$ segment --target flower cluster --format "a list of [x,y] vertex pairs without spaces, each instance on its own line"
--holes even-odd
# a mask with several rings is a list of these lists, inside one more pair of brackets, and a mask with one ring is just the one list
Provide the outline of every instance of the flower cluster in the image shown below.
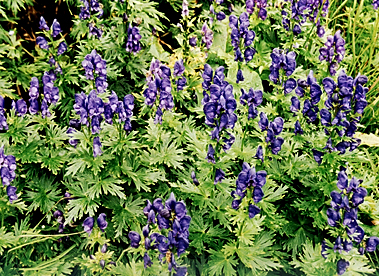
[[[173,97],[170,90],[172,90],[170,76],[171,78],[171,72],[170,68],[163,64],[158,60],[153,59],[151,63],[149,72],[147,78],[147,82],[148,88],[146,88],[143,94],[145,98],[145,104],[152,107],[156,101],[157,96],[159,92],[159,105],[156,112],[155,124],[162,123],[162,117],[164,109],[171,110],[174,106]],[[182,75],[184,71],[184,67],[182,63],[178,62],[174,67],[174,76],[178,76]],[[178,89],[184,87],[186,80],[184,77],[177,80]]]
[[208,27],[206,23],[203,24],[201,32],[203,36],[202,37],[202,43],[205,44],[207,49],[211,49],[210,48],[213,42],[213,31],[210,29]]
[[[224,71],[225,69],[222,65],[216,69],[214,76],[213,75],[213,69],[207,64],[205,64],[202,76],[204,80],[202,84],[204,97],[202,101],[204,106],[203,108],[205,115],[205,123],[209,126],[214,128],[211,134],[212,139],[220,139],[219,133],[224,129],[233,129],[237,119],[237,115],[234,113],[237,107],[237,103],[233,94],[233,86],[223,79],[225,79]],[[209,91],[210,95],[206,92]]]
[[[88,233],[88,236],[90,236],[93,230],[94,224],[94,218],[92,217],[87,217],[84,221],[82,225],[84,227],[84,231]],[[97,219],[97,224],[101,231],[104,232],[104,231],[108,225],[107,221],[104,219],[106,219],[106,215],[103,213],[101,213]]]
[[[51,35],[55,38],[58,34],[62,32],[59,22],[55,19],[54,20],[51,27],[52,31]],[[36,42],[39,47],[46,50],[50,48],[49,47],[47,41],[44,37],[39,36],[36,38]],[[40,17],[39,26],[40,24],[39,29],[49,31],[50,29],[47,24],[44,18],[42,16]]]
[[[350,152],[354,150],[360,145],[360,140],[353,137],[357,128],[357,125],[361,118],[365,107],[367,106],[366,95],[368,88],[362,86],[367,82],[367,77],[359,74],[354,80],[351,76],[347,76],[345,72],[341,71],[336,84],[331,77],[324,78],[322,82],[324,89],[328,96],[327,100],[325,102],[325,108],[321,109],[320,112],[321,123],[324,125],[326,134],[330,135],[330,136],[324,149],[331,152],[334,151],[338,151],[343,155],[349,147]],[[351,139],[349,141],[345,139],[337,143],[333,147],[333,141],[334,133],[337,133],[340,138],[347,137]],[[323,152],[318,151],[314,151],[314,155],[317,162],[321,164],[322,160]]]
[[296,68],[296,54],[293,52],[286,52],[277,48],[275,48],[270,56],[271,56],[272,62],[270,68],[270,72],[269,79],[275,83],[275,85],[278,81],[280,76],[280,69],[282,68],[284,71],[287,77],[291,76],[295,70]]
[[130,23],[127,34],[126,51],[129,52],[133,52],[134,54],[138,53],[141,49],[141,45],[140,42],[141,36],[139,32],[139,29],[135,26],[134,28]]
[[[231,195],[234,199],[232,203],[232,208],[237,210],[246,194],[251,195],[251,199],[249,198],[247,199],[249,204],[248,210],[249,214],[249,218],[252,218],[259,214],[261,210],[256,204],[260,202],[264,195],[262,188],[266,183],[267,171],[260,171],[256,172],[254,167],[250,167],[248,163],[244,162],[242,166],[242,170],[239,174],[236,183],[236,190],[232,191]],[[250,202],[252,198],[253,202]]]
[[[49,72],[45,72],[42,78],[43,86],[43,90],[44,100],[42,100],[46,102],[46,106],[48,104],[54,104],[54,105],[58,102],[59,98],[59,88],[54,86],[54,81],[56,80],[56,76],[54,72],[55,71],[50,70]],[[42,105],[44,105],[43,102]]]
[[[301,34],[301,26],[308,20],[314,23],[317,17],[318,19],[318,14],[321,8],[321,16],[325,17],[328,12],[329,1],[317,0],[303,1],[291,0],[290,3],[291,16],[289,17],[288,12],[282,9],[282,17],[283,15],[282,23],[284,28],[288,31],[290,30],[290,18],[295,22],[292,30],[295,35]],[[325,32],[324,28],[320,24],[320,20],[316,21],[317,29],[317,33],[319,37],[323,37]]]
[[[93,13],[98,13],[97,17],[99,18],[102,17],[103,13],[102,5],[96,0],[88,0],[90,1],[84,0],[80,0],[82,1],[84,6],[80,7],[80,12],[79,16],[80,20],[82,20],[89,19],[91,15],[91,11],[95,12]],[[101,38],[103,31],[101,28],[97,28],[93,22],[88,23],[89,29],[89,33],[92,35],[96,36],[97,38]]]
[[[97,54],[96,50],[92,50],[92,52],[91,53],[86,55],[84,60],[82,61],[82,65],[85,70],[85,75],[87,80],[93,80],[95,79],[95,85],[98,92],[98,93],[102,93],[105,92],[106,88],[108,87],[107,78],[106,61],[102,59],[100,55],[98,54]],[[98,75],[94,79],[94,73]]]
[[[338,236],[334,244],[334,251],[342,252],[342,250],[348,252],[353,249],[353,242],[360,247],[359,251],[362,255],[364,253],[364,249],[361,244],[365,234],[363,228],[359,226],[357,220],[358,210],[358,206],[364,202],[364,197],[368,194],[365,188],[358,186],[363,182],[353,177],[348,183],[348,178],[345,170],[343,167],[338,175],[337,182],[337,186],[340,191],[332,191],[330,195],[331,197],[331,208],[327,209],[328,224],[333,227],[341,227],[341,229],[345,228],[346,234],[344,237]],[[343,274],[349,266],[349,262],[343,259],[340,259],[337,264],[337,271],[339,275]],[[324,247],[323,255],[325,259],[328,256],[324,253],[325,249]],[[369,250],[371,250],[370,245],[369,246]]]
[[38,100],[39,94],[39,82],[38,78],[34,77],[32,77],[30,84],[29,94],[30,98],[29,101],[30,105],[29,110],[30,114],[34,115],[38,113],[39,109],[39,104]]
[[379,7],[379,0],[373,0],[373,3],[372,3],[374,10],[377,10]]
[[[104,103],[102,99],[97,94],[97,90],[92,90],[88,96],[84,92],[75,95],[75,100],[74,109],[76,114],[80,115],[80,119],[70,122],[70,128],[66,131],[69,135],[71,145],[76,146],[77,141],[73,139],[71,134],[75,132],[80,127],[78,123],[89,126],[89,118],[91,121],[91,128],[92,134],[99,134],[101,129],[100,125],[104,118],[107,124],[113,124],[113,118],[115,113],[118,113],[119,123],[124,122],[124,131],[130,131],[132,127],[130,119],[133,114],[132,110],[134,109],[134,97],[130,94],[124,97],[123,101],[119,101],[116,94],[113,90],[112,93],[108,98],[108,102]],[[93,143],[93,149],[94,157],[101,155],[101,145],[99,137],[95,137]]]
[[[144,244],[146,251],[144,255],[144,264],[145,268],[152,265],[153,263],[147,251],[158,249],[159,253],[159,260],[167,262],[170,273],[173,267],[176,272],[175,276],[186,275],[187,269],[186,267],[178,267],[178,266],[175,260],[175,252],[179,258],[189,246],[189,226],[192,218],[187,213],[186,204],[182,201],[176,201],[174,194],[172,192],[169,198],[163,206],[162,199],[158,198],[151,203],[148,199],[147,202],[147,206],[143,209],[144,213],[147,218],[147,224],[142,231],[144,238]],[[128,235],[131,241],[131,247],[138,248],[140,244],[141,240],[140,234],[132,230]],[[162,229],[167,229],[168,234],[166,236],[160,233]],[[150,233],[150,227],[154,228],[160,232]]]
[[4,106],[4,99],[0,94],[0,130],[4,130],[2,129],[8,130],[8,126],[5,115]]
[[16,176],[15,171],[17,166],[16,165],[16,161],[14,156],[12,155],[5,155],[4,152],[4,147],[3,145],[0,149],[0,174],[3,186],[7,186],[6,191],[9,198],[10,203],[14,202],[13,201],[18,199],[16,192],[17,188],[9,184],[14,180]]
[[258,90],[254,91],[253,88],[250,88],[248,93],[246,93],[244,89],[241,89],[242,94],[240,98],[240,102],[243,106],[248,105],[248,119],[253,119],[257,117],[258,116],[258,112],[256,108],[258,106],[263,102],[263,94],[261,90]]
[[[255,32],[248,29],[250,25],[248,13],[245,12],[240,15],[239,19],[234,15],[229,16],[229,25],[232,29],[231,34],[231,40],[235,53],[235,61],[241,61],[241,62],[245,59],[246,63],[252,60],[256,52],[254,48],[249,46],[253,43],[255,36]],[[246,48],[243,56],[240,47],[240,38],[244,38],[244,46],[248,48]]]
[[[216,69],[214,76],[212,68],[207,64],[205,64],[202,76],[204,80],[202,84],[204,90],[203,93],[204,97],[202,101],[204,114],[205,114],[205,124],[213,128],[211,135],[211,139],[219,141],[224,128],[228,137],[223,136],[223,149],[225,152],[230,149],[236,138],[226,129],[233,129],[238,117],[235,113],[237,107],[237,103],[233,94],[233,86],[224,80],[224,69],[223,65]],[[215,152],[212,145],[209,145],[206,159],[210,162],[216,163]],[[225,174],[221,169],[217,168],[215,172],[214,184],[220,183],[225,176]],[[210,95],[206,92],[210,90]]]
[[185,70],[184,64],[182,59],[180,60],[175,62],[173,76],[178,77],[177,81],[176,79],[177,91],[179,91],[183,90],[186,85],[187,81],[187,79],[183,76],[182,76]]
[[265,20],[267,17],[267,10],[265,9],[267,5],[267,0],[246,0],[246,11],[250,14],[252,14],[254,12],[255,6],[258,10],[259,8],[258,15],[260,19]]
[[334,76],[335,75],[337,71],[338,65],[342,60],[344,58],[345,52],[345,40],[341,37],[340,30],[338,30],[335,34],[334,36],[328,36],[324,47],[320,48],[319,51],[320,52],[319,59],[321,61],[327,61],[329,64],[329,71],[332,76]]
[[275,137],[278,135],[282,132],[283,128],[284,122],[283,118],[279,117],[275,118],[273,122],[269,122],[269,121],[266,114],[262,112],[260,114],[260,119],[258,123],[259,127],[260,127],[261,131],[267,131],[266,141],[269,145],[273,154],[277,155],[281,149],[282,144],[284,143],[284,139],[281,137]]

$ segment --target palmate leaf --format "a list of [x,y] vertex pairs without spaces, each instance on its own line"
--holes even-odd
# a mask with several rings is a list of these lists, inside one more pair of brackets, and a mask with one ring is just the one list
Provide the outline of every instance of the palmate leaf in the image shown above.
[[88,185],[87,181],[75,182],[71,180],[71,181],[65,184],[69,192],[74,199],[70,200],[68,203],[68,207],[69,211],[65,222],[75,221],[82,218],[85,214],[89,214],[89,216],[94,216],[99,206],[100,199],[95,199],[91,200],[88,196],[89,185]]
[[138,191],[142,189],[145,191],[151,191],[149,186],[160,181],[167,181],[164,175],[164,172],[156,169],[148,169],[141,165],[140,159],[134,156],[124,155],[124,159],[121,167],[121,171],[125,175],[121,177],[130,185],[133,183]]
[[146,152],[144,152],[144,156],[146,160],[149,160],[150,165],[157,164],[164,164],[168,166],[168,167],[172,167],[176,169],[184,169],[183,165],[182,167],[182,162],[185,158],[184,151],[183,149],[178,149],[176,146],[176,142],[172,140],[171,144],[168,140],[164,140],[163,144],[159,145],[157,150],[153,149],[150,149],[150,155]]
[[41,167],[49,169],[54,175],[57,175],[60,170],[60,168],[61,170],[68,159],[67,152],[66,150],[61,150],[58,148],[57,150],[53,150],[46,147],[41,147],[39,152],[38,157],[42,162]]
[[115,238],[121,237],[129,230],[131,225],[139,225],[138,218],[143,215],[143,209],[146,202],[140,198],[134,199],[131,194],[128,198],[124,199],[118,199],[115,197],[109,197],[104,205],[108,207],[113,210],[112,222],[114,223],[115,231],[116,233]]
[[10,247],[18,242],[18,238],[14,236],[15,235],[11,232],[7,232],[4,226],[3,228],[0,228],[0,255],[3,255],[4,251],[4,249]]
[[229,235],[227,230],[218,225],[214,227],[212,220],[208,219],[204,219],[206,211],[203,211],[201,214],[197,213],[193,213],[189,232],[190,230],[191,236],[191,240],[192,238],[191,245],[192,247],[196,248],[196,252],[199,254],[206,250],[204,244],[207,244],[208,246],[215,247],[217,246],[217,242],[223,239],[227,239]]
[[37,178],[33,178],[28,184],[28,188],[31,189],[26,191],[26,196],[27,200],[31,202],[28,208],[29,212],[33,211],[39,208],[42,213],[48,213],[47,218],[48,216],[48,222],[51,218],[52,214],[47,212],[53,207],[57,200],[61,198],[62,193],[60,189],[58,189],[58,184],[55,177],[50,177],[43,175]]
[[258,271],[270,271],[274,269],[278,269],[281,267],[280,263],[276,260],[272,258],[273,253],[272,249],[273,241],[273,236],[274,236],[272,232],[263,232],[256,237],[253,246],[249,246],[240,245],[237,251],[237,253],[240,259],[245,266],[251,269],[254,275],[260,275]]
[[222,251],[208,250],[210,254],[210,259],[208,263],[208,267],[207,269],[208,275],[213,276],[223,275],[224,276],[231,276],[236,275],[236,272],[234,268],[237,265],[238,261],[234,259],[236,258],[233,256],[226,257]]

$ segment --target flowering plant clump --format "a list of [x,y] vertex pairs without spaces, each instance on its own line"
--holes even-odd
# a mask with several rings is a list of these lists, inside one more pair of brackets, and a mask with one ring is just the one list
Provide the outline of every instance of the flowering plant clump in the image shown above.
[[378,271],[379,220],[378,119],[379,56],[377,2],[302,0],[281,1],[251,0],[236,2],[220,0],[179,1],[117,0],[52,1],[50,6],[27,0],[21,1],[0,1],[0,11],[4,24],[0,24],[0,176],[4,188],[0,192],[0,274],[11,275],[181,275],[370,275]]
[[[142,234],[143,232],[145,251],[143,259],[145,268],[150,267],[153,263],[149,254],[149,251],[155,251],[157,248],[159,253],[158,259],[162,262],[168,264],[168,269],[171,273],[173,267],[176,272],[175,275],[186,275],[187,269],[186,267],[179,267],[175,259],[175,252],[179,258],[189,246],[189,229],[191,218],[187,213],[186,205],[181,201],[177,202],[173,193],[170,196],[163,206],[162,200],[158,198],[151,203],[148,199],[147,204],[143,211],[147,219],[147,225],[143,227]],[[141,240],[140,234],[134,231],[131,231],[128,236],[131,241],[131,247],[138,248],[140,244]],[[159,232],[150,233],[150,227]],[[168,233],[167,236],[160,234],[164,231]]]

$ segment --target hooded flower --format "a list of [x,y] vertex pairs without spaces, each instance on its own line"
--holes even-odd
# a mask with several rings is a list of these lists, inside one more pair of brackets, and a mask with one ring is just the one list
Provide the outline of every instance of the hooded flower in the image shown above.
[[89,237],[93,229],[94,223],[94,219],[93,217],[89,217],[85,219],[82,225],[84,227],[84,231],[88,233],[88,235]]

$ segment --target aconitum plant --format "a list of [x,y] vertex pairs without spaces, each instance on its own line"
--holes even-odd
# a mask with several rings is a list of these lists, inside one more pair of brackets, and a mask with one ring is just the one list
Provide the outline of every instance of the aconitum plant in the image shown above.
[[[229,25],[232,29],[231,34],[231,40],[235,53],[235,61],[246,61],[246,63],[252,60],[254,56],[257,51],[252,47],[250,47],[254,40],[255,36],[255,32],[248,29],[250,25],[248,13],[245,12],[240,15],[239,19],[234,15],[229,16]],[[243,55],[241,51],[241,47],[240,39],[243,39],[244,43],[244,47],[246,48]]]
[[[162,123],[162,116],[164,110],[170,110],[174,107],[174,103],[172,94],[171,77],[171,69],[167,66],[162,63],[158,60],[153,59],[151,63],[149,72],[146,79],[148,87],[144,90],[143,94],[145,98],[145,104],[151,107],[155,104],[157,98],[159,95],[159,104],[156,111],[155,121],[154,119],[155,124]],[[176,82],[178,91],[182,90],[186,84],[186,78],[182,75],[185,69],[182,60],[176,62],[174,66],[174,75],[177,79]]]
[[244,162],[242,166],[242,170],[239,174],[236,183],[236,190],[232,191],[231,195],[234,199],[232,203],[232,208],[237,210],[240,206],[243,199],[246,198],[248,206],[248,211],[250,219],[255,217],[261,210],[256,204],[260,202],[264,196],[262,188],[266,183],[267,171],[258,171],[257,173],[254,167],[250,167],[248,163]]
[[140,40],[142,36],[140,35],[138,27],[134,26],[134,28],[130,23],[127,34],[126,50],[127,52],[131,52],[135,54],[139,52],[141,49],[141,47]]
[[[143,257],[145,269],[153,264],[150,255],[158,249],[159,255],[158,259],[162,263],[167,262],[169,271],[175,270],[176,274],[174,275],[186,275],[187,271],[187,267],[179,267],[175,259],[175,255],[176,253],[178,258],[183,254],[184,254],[189,245],[189,229],[191,218],[187,213],[186,204],[182,201],[176,201],[175,196],[172,192],[169,198],[163,206],[162,199],[158,198],[153,201],[153,203],[147,200],[147,204],[143,211],[147,219],[147,225],[143,227],[142,232],[144,239],[145,252]],[[140,234],[134,231],[130,231],[128,236],[131,241],[131,247],[136,248],[140,247],[141,238]]]
[[320,48],[319,52],[320,52],[319,60],[322,61],[326,60],[329,64],[329,72],[333,77],[336,73],[338,68],[338,64],[343,60],[345,53],[345,40],[341,37],[340,30],[338,30],[335,34],[334,36],[328,36],[324,47]]
[[246,11],[250,14],[254,13],[253,12],[256,7],[258,11],[258,15],[260,19],[265,20],[267,17],[267,9],[266,11],[267,4],[267,0],[246,0]]
[[284,144],[284,139],[281,137],[275,137],[278,135],[282,132],[284,124],[284,120],[280,117],[276,117],[272,122],[269,122],[269,121],[266,114],[262,112],[260,114],[260,119],[258,123],[259,127],[260,127],[261,131],[266,131],[267,133],[266,137],[266,141],[273,154],[277,155],[281,149],[283,142]]
[[292,75],[296,68],[296,56],[295,52],[290,52],[274,48],[271,55],[272,62],[270,68],[270,72],[269,79],[276,84],[278,83],[278,80],[281,84],[282,80],[282,79],[280,75],[280,70],[281,68],[285,72],[285,76],[288,77]]
[[[337,184],[339,191],[332,191],[330,195],[331,199],[331,207],[327,211],[328,223],[331,227],[340,228],[342,231],[335,231],[339,233],[333,247],[334,252],[338,252],[341,254],[341,258],[337,264],[337,272],[340,276],[346,271],[349,266],[349,262],[343,259],[342,251],[348,252],[352,250],[354,246],[359,247],[359,251],[362,255],[364,251],[362,242],[365,234],[364,230],[358,223],[358,206],[362,204],[367,194],[367,190],[364,188],[359,186],[363,181],[353,177],[349,182],[345,167],[340,169],[342,170],[338,173]],[[322,253],[325,259],[328,255],[325,253],[326,247]],[[375,239],[375,237],[370,237],[371,241]],[[370,245],[369,243],[369,250],[371,250]]]
[[0,149],[0,174],[3,186],[7,186],[7,194],[9,198],[10,203],[14,202],[13,201],[18,199],[16,192],[17,188],[9,184],[15,179],[16,175],[15,171],[17,167],[16,162],[15,156],[11,155],[5,155],[4,152],[4,147],[3,145]]

